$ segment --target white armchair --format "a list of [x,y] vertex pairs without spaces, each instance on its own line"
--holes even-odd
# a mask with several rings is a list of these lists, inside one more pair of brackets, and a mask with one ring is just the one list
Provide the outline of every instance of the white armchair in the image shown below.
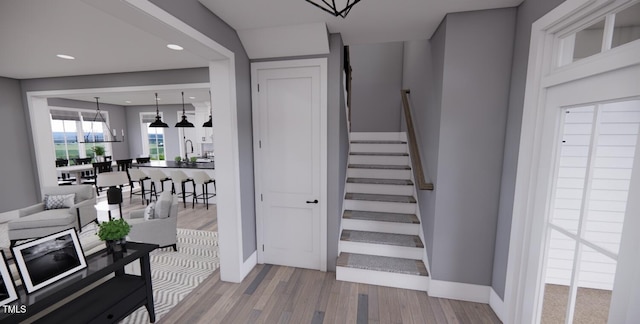
[[163,192],[155,203],[154,214],[154,218],[146,220],[144,217],[145,209],[135,210],[131,212],[126,220],[131,225],[131,229],[127,238],[128,241],[157,244],[162,248],[171,246],[177,252],[177,224],[178,198],[173,196],[169,191]]
[[92,185],[72,185],[70,186],[65,186],[43,187],[42,191],[43,195],[61,195],[76,194],[73,203],[70,207],[55,209],[45,209],[45,204],[41,203],[18,210],[19,218],[8,222],[8,234],[12,247],[17,241],[27,239],[36,238],[52,234],[66,229],[75,228],[80,232],[82,227],[93,221],[96,221],[97,213],[94,207],[96,200]]

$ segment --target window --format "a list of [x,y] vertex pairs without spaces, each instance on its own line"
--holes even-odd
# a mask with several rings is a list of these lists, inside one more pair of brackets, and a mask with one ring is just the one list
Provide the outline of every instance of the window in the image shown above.
[[576,32],[564,37],[560,41],[560,46],[558,66],[563,66],[634,41],[640,39],[640,2],[617,13],[611,14],[599,20]]
[[[149,126],[155,119],[156,113],[140,113],[141,129],[143,148],[143,154],[149,156],[151,160],[165,160],[165,151],[164,128],[150,128]],[[159,114],[162,118],[162,113]]]
[[[79,143],[79,139],[87,139],[91,141],[104,139],[103,124],[99,122],[93,122],[95,115],[95,111],[59,108],[50,109],[53,142],[57,159],[66,159],[71,161],[75,158],[93,157],[93,146],[100,146],[105,147],[105,155],[111,155],[111,147],[110,143]],[[106,121],[108,121],[108,112],[103,112]]]

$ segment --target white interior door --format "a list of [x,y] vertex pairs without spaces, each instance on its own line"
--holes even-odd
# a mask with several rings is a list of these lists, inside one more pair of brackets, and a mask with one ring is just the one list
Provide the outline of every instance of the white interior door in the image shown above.
[[325,200],[322,177],[327,164],[321,163],[327,157],[323,154],[322,135],[324,102],[322,70],[320,66],[290,67],[255,69],[254,74],[257,90],[254,94],[254,127],[258,127],[253,137],[258,137],[255,153],[256,169],[256,189],[258,220],[258,262],[321,270],[326,269],[326,246],[325,242],[326,218],[324,208]]
[[546,122],[558,125],[556,134],[548,134],[546,138],[555,149],[549,171],[553,175],[548,196],[549,207],[545,229],[546,242],[543,264],[541,322],[568,323],[601,322],[625,322],[614,319],[627,308],[628,298],[620,298],[630,286],[632,291],[640,290],[638,279],[629,269],[637,269],[639,260],[638,249],[633,247],[638,245],[638,207],[631,204],[633,197],[640,197],[639,141],[640,123],[640,64],[631,67],[577,80],[550,88],[547,99],[548,112]]

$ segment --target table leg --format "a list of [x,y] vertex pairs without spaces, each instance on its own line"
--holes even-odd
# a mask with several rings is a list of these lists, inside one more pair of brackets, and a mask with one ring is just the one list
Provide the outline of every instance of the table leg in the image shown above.
[[153,292],[151,276],[150,263],[150,259],[149,254],[144,255],[146,256],[141,257],[140,261],[141,269],[141,275],[145,281],[146,288],[147,300],[146,306],[149,316],[151,324],[155,322],[155,310],[153,296]]

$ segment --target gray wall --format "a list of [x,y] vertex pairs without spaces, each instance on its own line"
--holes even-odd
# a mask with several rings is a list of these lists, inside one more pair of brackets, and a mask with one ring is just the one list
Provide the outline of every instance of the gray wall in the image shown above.
[[250,68],[249,59],[235,30],[196,0],[184,0],[180,1],[168,0],[150,0],[153,3],[225,47],[234,53],[235,61],[238,129],[239,153],[240,188],[242,217],[243,256],[246,261],[256,250],[256,237],[254,195],[253,153]]
[[563,2],[565,0],[526,0],[517,8],[517,19],[511,76],[508,111],[501,181],[501,186],[493,270],[492,287],[500,297],[504,299],[508,256],[515,184],[524,99],[526,77],[529,54],[531,27],[532,23]]
[[515,22],[516,8],[448,14],[447,21],[442,97],[442,113],[441,117],[436,208],[436,217],[432,271],[434,279],[484,285],[491,284],[503,152]]
[[348,140],[343,78],[344,68],[344,47],[340,34],[330,34],[330,53],[328,59],[328,118],[327,122],[328,132],[327,144],[328,148],[327,156],[328,160],[327,185],[328,198],[327,207],[328,224],[327,236],[327,250],[328,270],[335,271],[338,254],[339,231],[341,222],[349,145]]
[[0,140],[0,165],[4,166],[0,171],[0,212],[3,212],[20,208],[30,205],[38,200],[35,173],[32,167],[33,154],[29,144],[30,132],[27,126],[27,115],[23,109],[21,88],[18,80],[0,77],[0,112],[2,116],[0,120]]
[[[426,180],[431,182],[438,188],[437,179],[442,89],[442,76],[444,64],[444,49],[446,30],[446,17],[435,33],[431,40],[413,41],[404,42],[403,88],[411,90],[409,98],[412,115],[416,128],[418,142]],[[423,190],[418,192],[418,197],[423,230],[425,234],[425,244],[430,263],[433,255],[433,245],[435,218],[435,202],[438,190],[430,191]]]
[[[26,79],[20,81],[22,92],[22,103],[27,125],[29,142],[33,144],[33,139],[31,135],[31,125],[28,116],[28,112],[26,98],[26,92],[35,91],[99,88],[137,86],[170,84],[191,83],[204,83],[209,82],[209,75],[208,68],[193,68],[187,69],[137,72],[63,77],[32,79]],[[37,174],[37,169],[34,148],[30,145],[32,169],[33,174]],[[36,189],[35,196],[39,190],[39,182],[34,178]],[[39,199],[35,199],[26,205],[35,203]]]
[[401,102],[400,91],[402,86],[403,42],[391,42],[389,43],[354,45],[349,46],[350,62],[352,69],[352,81],[351,108],[352,132],[400,132],[401,118]]
[[435,183],[434,192],[423,191],[418,194],[427,250],[429,255],[432,279],[482,285],[491,285],[498,208],[503,147],[507,110],[516,10],[513,8],[448,14],[430,41],[404,42],[405,54],[403,86],[411,89],[410,97],[427,177]]
[[[132,133],[128,131],[127,122],[127,118],[125,114],[125,107],[117,105],[108,104],[104,103],[100,103],[100,110],[109,112],[109,124],[112,129],[116,128],[119,137],[121,128],[125,130],[125,136],[129,137]],[[57,98],[49,98],[48,101],[49,106],[63,107],[96,110],[96,106],[95,102],[90,102]],[[112,156],[113,160],[130,158],[129,147],[126,141],[122,143],[112,143]]]
[[[169,105],[159,105],[158,109],[162,114],[162,121],[168,124],[171,127],[164,128],[165,150],[165,160],[172,162],[175,156],[181,156],[180,151],[180,145],[179,128],[173,127],[178,121],[177,112],[182,110],[182,104],[173,104]],[[156,110],[155,105],[144,105],[142,106],[130,106],[126,108],[126,115],[128,122],[128,133],[130,136],[128,140],[129,144],[130,158],[134,158],[147,155],[142,152],[142,141],[140,117],[140,112],[151,112],[155,114]],[[190,103],[184,107],[186,111],[195,111],[195,109]],[[194,120],[189,121],[194,123]]]

